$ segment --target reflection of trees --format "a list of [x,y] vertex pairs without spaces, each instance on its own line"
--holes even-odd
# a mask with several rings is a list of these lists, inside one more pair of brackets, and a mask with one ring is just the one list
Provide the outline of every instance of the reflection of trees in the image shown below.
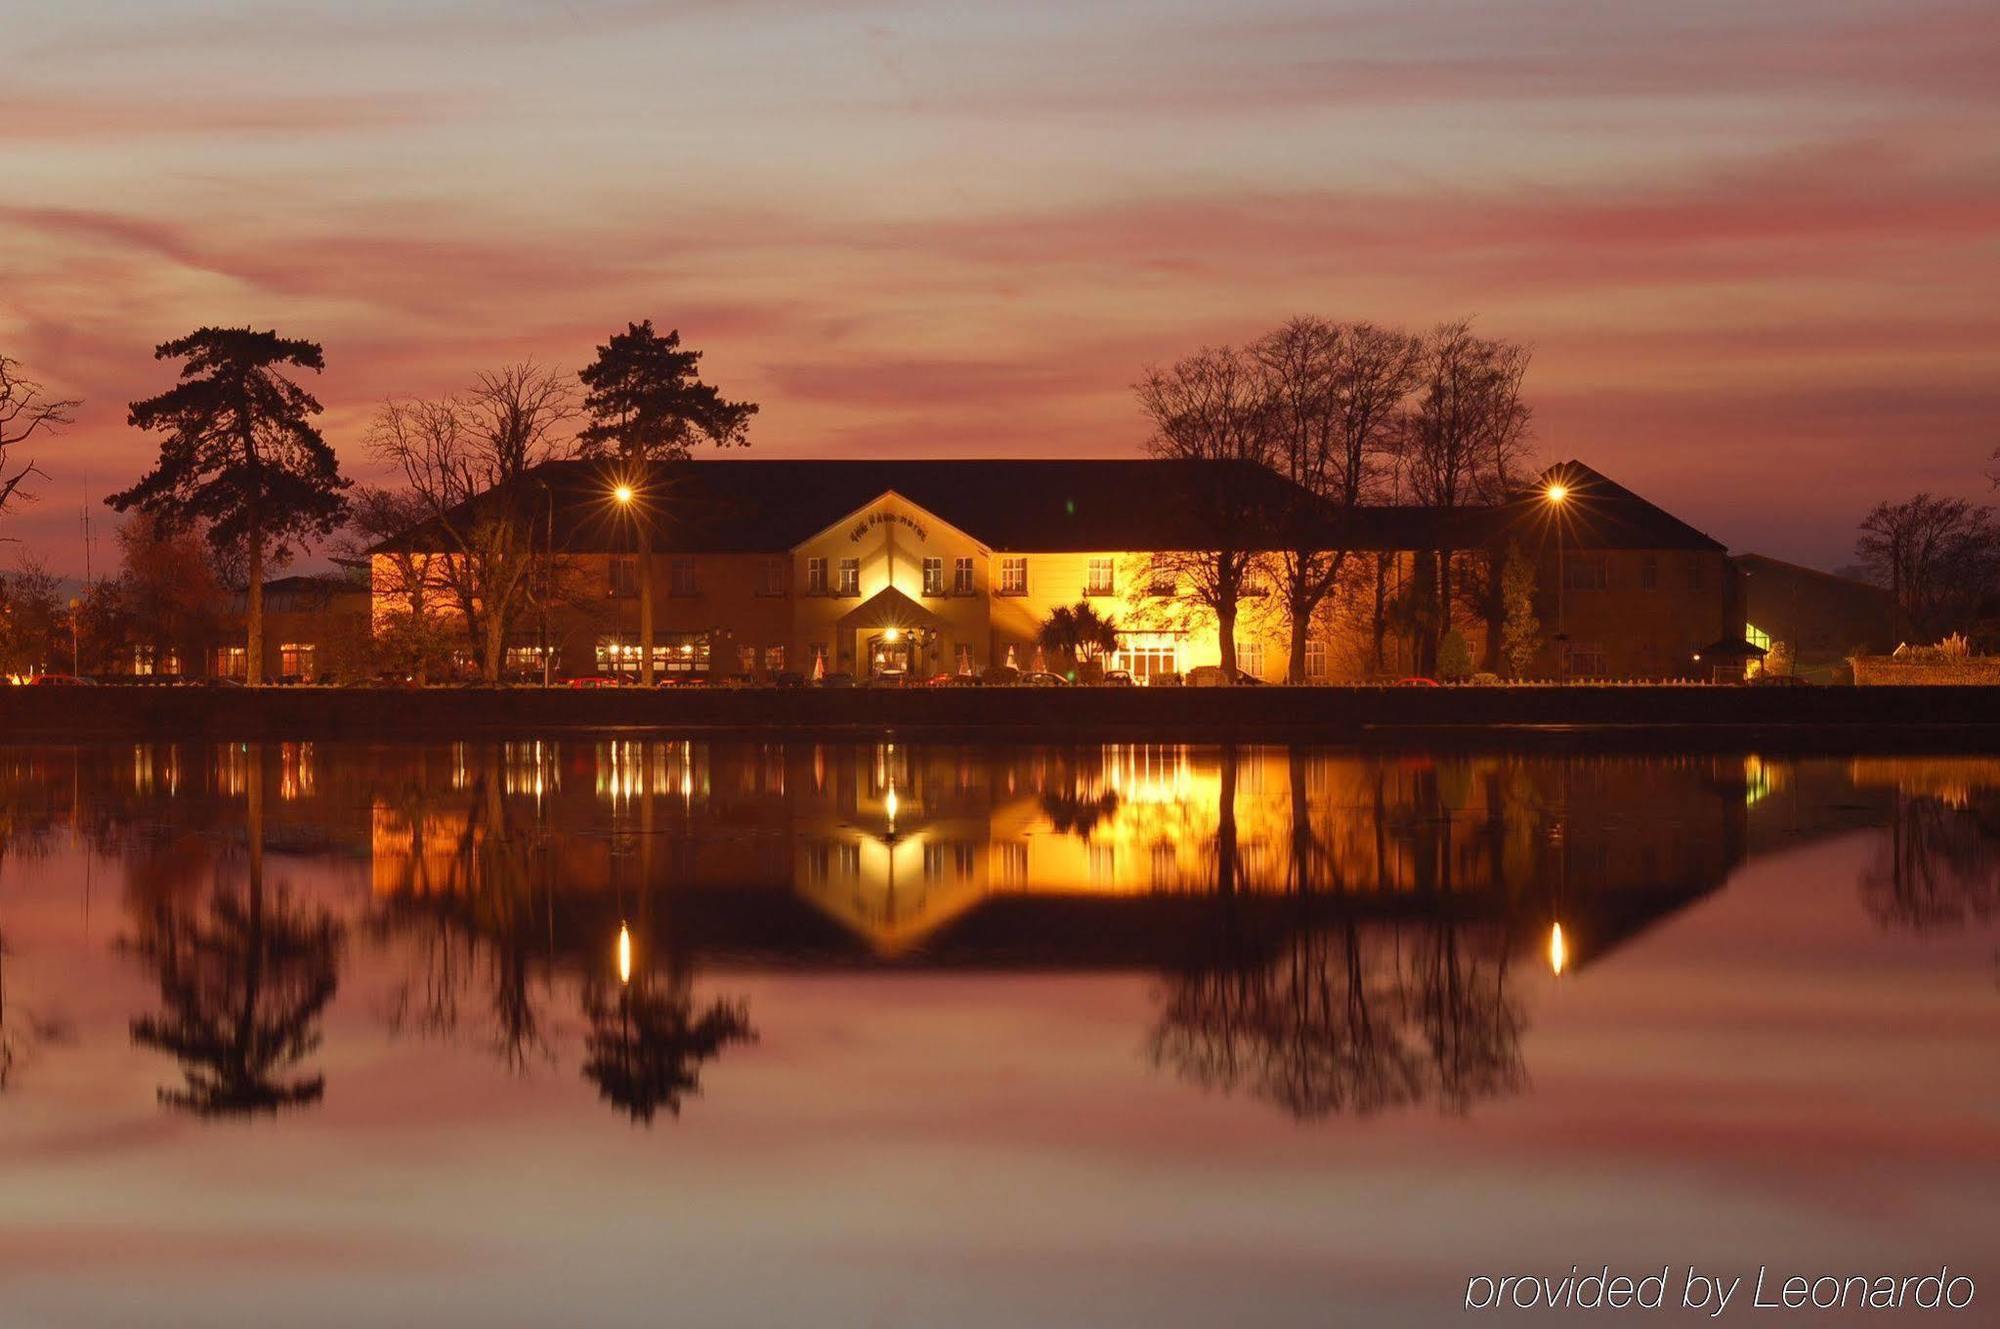
[[9,1088],[18,1069],[38,1046],[63,1040],[67,1031],[60,1021],[44,1018],[8,1002],[6,984],[6,965],[10,953],[5,935],[0,933],[0,1093]]
[[1071,791],[1056,791],[1042,794],[1041,805],[1054,831],[1087,838],[1099,824],[1116,815],[1121,800],[1116,792],[1108,790],[1094,797],[1085,796]]
[[637,975],[631,983],[614,985],[593,978],[583,988],[583,1010],[586,1020],[584,1076],[597,1085],[601,1096],[639,1122],[650,1123],[661,1106],[678,1117],[683,1096],[699,1092],[699,1069],[731,1044],[756,1041],[743,1002],[715,1001],[697,1014],[688,977],[680,972],[659,983]]
[[1952,929],[1992,918],[2000,906],[2000,791],[1981,787],[1956,798],[1898,794],[1895,801],[1888,840],[1862,879],[1862,898],[1871,915],[1884,927],[1899,926],[1921,931]]
[[[460,1030],[460,995],[476,980],[485,987],[493,1050],[510,1068],[523,1070],[532,1056],[551,1057],[536,982],[551,983],[552,965],[535,961],[548,949],[547,916],[537,914],[537,895],[551,889],[546,864],[547,837],[523,821],[503,794],[497,760],[480,765],[463,819],[437,818],[429,802],[418,796],[406,803],[402,813],[419,838],[377,924],[380,931],[412,936],[419,965],[417,976],[403,985],[393,1001],[390,1024],[449,1038]],[[420,838],[434,828],[450,836],[445,846],[433,847]]]
[[1299,927],[1271,958],[1226,952],[1230,942],[1251,942],[1226,923],[1217,930],[1226,951],[1172,977],[1151,1043],[1153,1061],[1204,1087],[1252,1094],[1301,1119],[1375,1112],[1429,1102],[1459,1114],[1481,1101],[1517,1093],[1526,1081],[1519,1043],[1525,1026],[1518,1002],[1505,989],[1505,955],[1478,955],[1450,919],[1424,924],[1407,954],[1400,930],[1363,931],[1351,917],[1336,925]]
[[294,903],[282,889],[267,897],[263,867],[262,752],[253,744],[248,792],[248,885],[241,891],[214,882],[204,907],[160,900],[146,919],[132,949],[157,971],[163,1012],[132,1020],[133,1042],[170,1053],[180,1061],[185,1087],[158,1091],[163,1104],[204,1116],[245,1114],[316,1102],[324,1095],[323,1075],[288,1076],[321,1043],[319,1020],[336,991],[342,930],[329,911]]

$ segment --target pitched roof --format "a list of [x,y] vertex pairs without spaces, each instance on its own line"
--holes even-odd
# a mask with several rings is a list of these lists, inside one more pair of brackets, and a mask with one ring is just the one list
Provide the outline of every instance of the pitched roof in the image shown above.
[[[462,506],[455,521],[482,507],[509,506],[529,520],[538,538],[570,552],[630,552],[637,548],[636,520],[611,495],[619,483],[631,484],[652,522],[657,552],[746,553],[787,551],[891,491],[971,535],[992,550],[1048,553],[1210,547],[1200,528],[1201,498],[1224,466],[1245,466],[1275,511],[1297,492],[1278,474],[1246,464],[1134,458],[933,460],[699,459],[635,470],[615,461],[550,461]],[[1408,505],[1371,505],[1332,517],[1349,549],[1478,548],[1517,531],[1548,530],[1546,502],[1539,484],[1500,506],[1441,509]],[[1720,544],[1586,466],[1572,461],[1551,468],[1544,478],[1563,473],[1574,497],[1567,509],[1572,548],[1722,549]],[[434,519],[375,549],[446,548]]]
[[1566,491],[1562,507],[1563,535],[1572,548],[1724,551],[1726,546],[1574,458],[1548,467],[1532,486],[1522,489],[1494,511],[1497,535],[1551,530],[1551,506],[1547,496],[1550,485],[1560,483]]

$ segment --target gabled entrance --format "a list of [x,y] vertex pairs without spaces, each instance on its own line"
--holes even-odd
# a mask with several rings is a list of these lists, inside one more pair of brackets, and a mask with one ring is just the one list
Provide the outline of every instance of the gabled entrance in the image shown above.
[[922,677],[936,667],[941,618],[891,585],[839,619],[837,626],[843,648],[852,650],[858,677],[902,676]]

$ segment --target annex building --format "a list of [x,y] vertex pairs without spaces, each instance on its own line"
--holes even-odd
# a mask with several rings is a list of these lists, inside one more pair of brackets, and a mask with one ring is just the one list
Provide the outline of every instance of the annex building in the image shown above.
[[[693,460],[635,472],[614,462],[554,461],[476,499],[451,520],[467,527],[488,512],[510,512],[559,569],[562,589],[518,617],[506,647],[510,673],[539,677],[546,651],[558,676],[639,674],[639,534],[649,531],[656,673],[769,681],[785,675],[975,674],[996,666],[1065,667],[1038,650],[1038,632],[1055,609],[1082,601],[1118,625],[1117,650],[1104,662],[1144,683],[1221,660],[1215,619],[1162,552],[1209,549],[1245,536],[1214,531],[1203,489],[1223,481],[1212,463],[1131,459],[1022,460]],[[1705,677],[1728,653],[1740,671],[1745,624],[1724,546],[1591,469],[1570,461],[1503,504],[1448,510],[1387,505],[1325,516],[1328,546],[1350,550],[1340,588],[1315,618],[1305,661],[1309,678],[1340,681],[1422,672],[1433,666],[1442,613],[1468,641],[1477,667],[1500,672],[1503,564],[1509,557],[1533,563],[1537,652],[1532,672],[1541,677]],[[1280,597],[1269,586],[1246,601],[1236,629],[1239,668],[1269,682],[1286,677],[1288,629]],[[377,622],[406,609],[410,556],[451,559],[454,544],[430,522],[373,551],[373,613]],[[1296,502],[1287,480],[1261,469],[1254,478],[1274,510]]]

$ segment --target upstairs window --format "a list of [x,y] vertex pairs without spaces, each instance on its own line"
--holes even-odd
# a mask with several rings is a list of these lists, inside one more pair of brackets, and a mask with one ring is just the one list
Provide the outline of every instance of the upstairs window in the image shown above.
[[1005,557],[1001,564],[1000,593],[1004,595],[1026,595],[1028,586],[1027,569],[1027,559],[1023,557]]
[[839,562],[836,594],[843,596],[859,596],[859,558],[844,558]]
[[636,560],[628,557],[612,557],[609,562],[608,579],[610,596],[620,598],[633,597],[639,594]]
[[1565,560],[1563,572],[1563,585],[1567,591],[1599,591],[1607,589],[1608,579],[1606,560],[1602,555],[1573,555]]
[[942,558],[924,558],[922,562],[923,596],[941,596],[945,594],[943,563]]
[[953,595],[971,595],[974,591],[974,560],[969,557],[959,557],[954,561]]
[[806,563],[806,595],[823,595],[827,593],[827,559],[823,557],[810,557]]
[[768,597],[775,597],[784,595],[785,568],[784,560],[774,557],[766,557],[760,564],[757,595]]
[[1088,596],[1109,596],[1115,594],[1114,561],[1110,558],[1093,558],[1089,560],[1084,594]]
[[690,557],[674,557],[670,564],[670,594],[679,597],[690,597],[699,594],[696,565],[696,561]]

